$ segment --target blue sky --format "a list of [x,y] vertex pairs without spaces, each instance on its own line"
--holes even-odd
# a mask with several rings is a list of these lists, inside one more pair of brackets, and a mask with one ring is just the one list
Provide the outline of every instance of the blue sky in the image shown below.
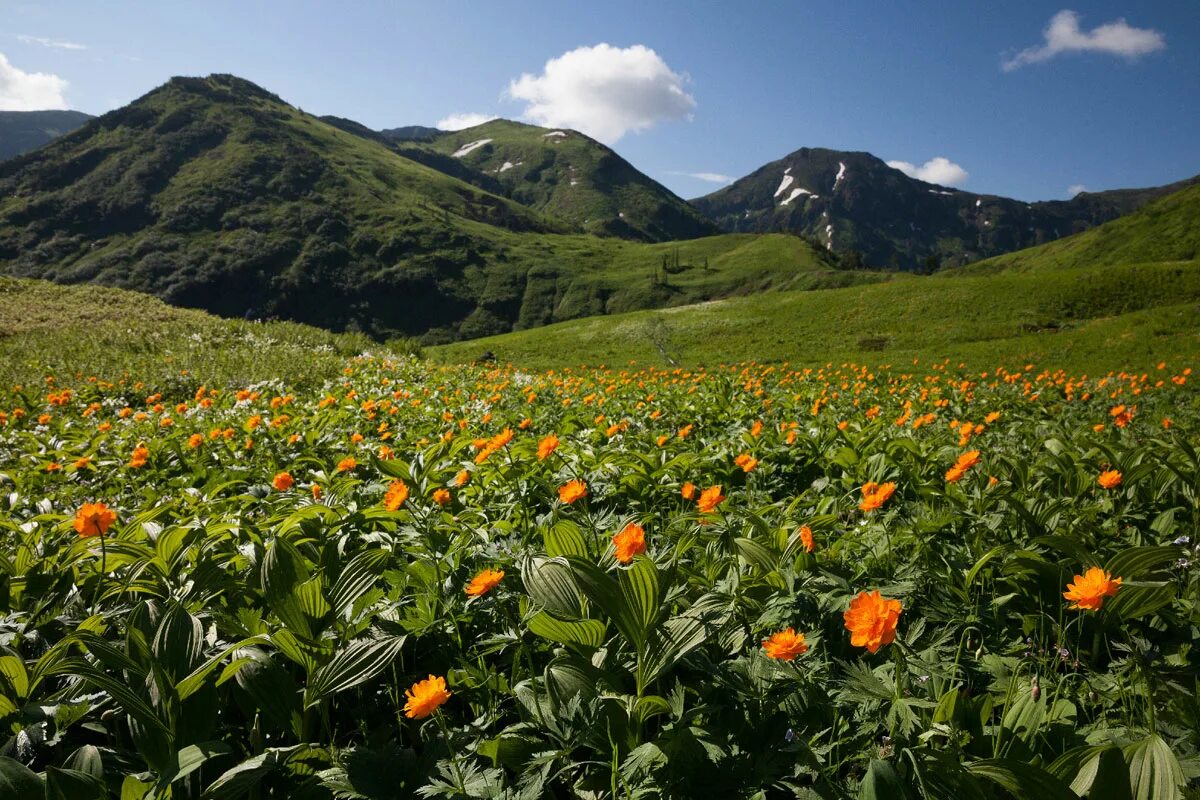
[[505,2],[225,2],[5,2],[0,24],[0,107],[52,102],[96,114],[124,104],[173,76],[229,72],[250,79],[310,112],[346,116],[376,128],[428,123],[467,113],[587,125],[639,168],[687,198],[720,186],[688,174],[738,177],[805,145],[864,151],[919,167],[938,157],[930,172],[968,189],[1031,200],[1068,197],[1068,187],[1109,188],[1162,184],[1200,173],[1200,15],[1194,0],[1063,3],[1031,2],[745,2]]

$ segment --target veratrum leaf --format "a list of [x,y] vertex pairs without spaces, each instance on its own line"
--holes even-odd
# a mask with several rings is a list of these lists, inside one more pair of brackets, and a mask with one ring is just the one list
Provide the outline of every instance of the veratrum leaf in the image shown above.
[[652,560],[644,556],[638,556],[631,567],[620,572],[619,580],[626,603],[639,613],[643,628],[648,628],[658,619],[661,593],[657,568]]
[[331,604],[336,615],[343,616],[352,608],[354,603],[364,594],[369,591],[381,575],[389,555],[384,549],[371,549],[358,554],[345,564],[329,595]]
[[903,779],[891,762],[873,758],[860,785],[859,800],[903,800],[911,796]]
[[564,559],[558,558],[550,559],[535,557],[525,560],[521,567],[521,577],[526,590],[533,601],[554,615],[564,618],[576,619],[584,616],[582,599],[570,566]]
[[1129,769],[1129,774],[1134,800],[1182,800],[1182,788],[1186,781],[1181,767],[1168,745],[1156,734],[1127,746],[1123,750]]
[[314,672],[305,691],[305,708],[310,707],[333,695],[372,680],[388,666],[399,653],[407,637],[401,636],[378,640],[353,642],[338,652],[331,661]]
[[599,647],[603,642],[607,627],[601,620],[587,620],[567,621],[559,619],[546,612],[539,612],[527,622],[530,632],[549,640],[565,644],[577,644],[589,647]]
[[44,796],[44,786],[42,780],[37,774],[14,759],[4,756],[0,756],[0,797],[11,798],[40,798]]
[[1002,787],[1016,798],[1038,798],[1038,800],[1078,800],[1078,796],[1065,784],[1045,770],[1027,763],[1011,759],[992,759],[969,764],[965,767],[971,774],[991,781]]

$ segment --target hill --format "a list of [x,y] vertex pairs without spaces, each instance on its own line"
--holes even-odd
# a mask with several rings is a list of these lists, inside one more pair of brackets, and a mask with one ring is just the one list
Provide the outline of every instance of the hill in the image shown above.
[[1156,200],[1134,213],[1068,238],[1039,247],[999,256],[968,266],[964,271],[969,274],[989,274],[1001,271],[1030,271],[1127,264],[1148,261],[1193,261],[1200,257],[1200,184],[1192,186]]
[[0,162],[40,147],[56,138],[81,126],[92,117],[82,112],[66,110],[49,110],[45,111],[0,111]]
[[955,266],[1061,239],[1136,210],[1146,203],[1199,181],[1200,177],[1163,187],[1080,194],[1071,200],[1027,203],[993,195],[980,195],[914,179],[868,153],[804,147],[707,196],[691,201],[695,207],[728,232],[788,231],[814,237],[837,252],[859,251],[869,265],[920,272],[938,266]]
[[569,222],[592,234],[658,242],[694,238],[715,233],[717,228],[681,198],[639,171],[608,146],[574,130],[548,129],[506,120],[496,120],[460,131],[438,135],[428,147],[498,181],[508,197],[535,210]]
[[[0,273],[72,283],[88,282],[147,292],[172,303],[230,316],[281,317],[335,330],[360,329],[378,337],[421,334],[428,343],[485,335],[581,316],[692,302],[779,285],[843,285],[879,276],[838,272],[832,259],[795,237],[719,236],[670,247],[576,234],[572,226],[401,155],[397,145],[346,120],[325,121],[302,112],[246,80],[218,75],[205,78],[178,78],[40,149],[0,165]],[[423,157],[459,163],[458,158],[423,149]]]

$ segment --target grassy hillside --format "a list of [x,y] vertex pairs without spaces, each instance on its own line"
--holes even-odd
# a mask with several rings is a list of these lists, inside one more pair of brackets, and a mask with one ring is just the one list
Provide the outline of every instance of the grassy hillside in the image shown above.
[[[93,283],[143,291],[175,304],[233,317],[279,317],[336,330],[359,329],[380,338],[416,334],[433,343],[492,334],[588,315],[680,304],[778,286],[846,285],[878,276],[834,272],[834,262],[795,237],[715,237],[668,247],[579,234],[570,225],[400,155],[393,144],[344,120],[323,121],[288,105],[260,88],[229,75],[176,80],[37,151],[0,165],[0,273],[72,283]],[[461,160],[429,150],[426,155],[459,165]]]
[[339,374],[347,358],[368,350],[399,353],[411,352],[410,344],[401,341],[390,347],[381,346],[360,334],[336,334],[308,326],[283,322],[263,323],[221,319],[199,311],[171,307],[154,298],[124,290],[87,286],[60,286],[48,282],[0,277],[0,387],[41,384],[46,374],[117,381],[129,375],[156,387],[175,388],[187,396],[199,385],[247,386],[268,380],[299,387],[313,387]]
[[693,365],[752,359],[769,363],[818,364],[848,360],[896,364],[947,357],[985,366],[1000,360],[1030,360],[1044,366],[1090,371],[1149,365],[1163,359],[1194,359],[1200,356],[1200,264],[1196,262],[1112,267],[1033,274],[1019,273],[945,280],[913,277],[875,285],[811,292],[779,292],[667,310],[574,321],[536,331],[522,332],[431,350],[433,357],[446,361],[469,360],[488,349],[500,360],[530,367],[623,363],[633,358],[643,363]]
[[1031,271],[1128,264],[1141,262],[1190,261],[1200,258],[1200,185],[1194,185],[1155,201],[1134,213],[1072,237],[1043,246],[1007,254],[979,262],[963,270],[964,274],[991,274],[1003,271]]
[[478,126],[439,136],[427,147],[473,168],[503,185],[506,195],[531,208],[569,222],[592,234],[652,241],[687,239],[717,233],[717,228],[689,204],[633,167],[612,149],[576,131],[543,128],[506,120],[495,120]]

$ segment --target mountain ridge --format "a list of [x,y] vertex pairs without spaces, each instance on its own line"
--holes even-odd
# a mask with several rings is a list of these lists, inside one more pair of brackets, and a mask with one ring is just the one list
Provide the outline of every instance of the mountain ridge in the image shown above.
[[35,149],[57,138],[78,128],[94,117],[83,112],[68,110],[46,110],[42,111],[0,111],[0,162]]

